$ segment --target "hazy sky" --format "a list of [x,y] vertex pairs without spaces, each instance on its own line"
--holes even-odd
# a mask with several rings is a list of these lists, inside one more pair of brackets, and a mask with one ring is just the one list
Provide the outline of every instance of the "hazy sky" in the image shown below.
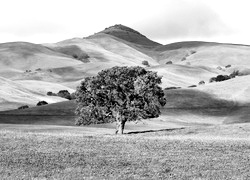
[[56,42],[75,37],[86,37],[105,28],[115,24],[122,24],[130,27],[140,32],[149,38],[158,42],[165,44],[178,41],[191,40],[196,40],[226,42],[250,44],[250,25],[249,21],[250,17],[250,0],[1,0],[0,7],[0,43],[14,41],[26,41],[36,43],[47,43]]

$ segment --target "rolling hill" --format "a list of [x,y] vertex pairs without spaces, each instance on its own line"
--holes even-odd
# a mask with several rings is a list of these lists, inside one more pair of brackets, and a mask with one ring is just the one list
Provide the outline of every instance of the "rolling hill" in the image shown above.
[[[97,34],[102,34],[100,33],[108,34],[110,35],[126,41],[129,42],[134,43],[134,44],[149,48],[153,48],[161,45],[162,44],[153,41],[149,39],[148,38],[137,31],[123,25],[119,24],[106,28],[102,31],[98,33]],[[96,36],[96,34],[95,35],[93,36]]]
[[[95,75],[101,70],[115,66],[142,66],[149,70],[156,71],[162,76],[162,87],[180,87],[180,89],[170,90],[165,91],[168,102],[166,106],[162,109],[163,115],[158,118],[158,122],[165,122],[184,125],[191,124],[209,124],[243,122],[249,122],[250,87],[249,83],[250,73],[250,46],[237,44],[230,44],[211,42],[194,41],[178,42],[165,45],[152,41],[137,31],[122,25],[116,25],[107,28],[104,30],[85,38],[75,38],[49,44],[36,44],[25,42],[13,42],[0,44],[0,112],[0,122],[3,123],[38,123],[68,125],[74,121],[73,106],[72,102],[58,97],[46,96],[47,91],[57,92],[60,90],[67,90],[72,93],[80,83],[83,78]],[[221,74],[228,75],[235,71],[239,71],[240,76],[223,82],[209,83],[210,78],[215,77]],[[45,100],[51,104],[43,107],[35,107],[25,110],[19,110],[7,111],[23,105],[35,106],[39,100]],[[142,61],[148,61],[150,67],[142,65]],[[32,122],[28,117],[36,118],[37,122]],[[201,81],[205,81],[204,85],[197,85]],[[45,121],[41,119],[47,114]],[[20,121],[13,119],[18,117]]]
[[49,103],[54,103],[62,101],[65,101],[66,99],[54,96],[48,96],[46,95],[48,91],[50,91],[59,92],[56,90],[65,89],[66,89],[72,92],[73,90],[69,88],[64,87],[61,85],[52,83],[44,82],[30,81],[28,82],[24,81],[20,82],[16,82],[0,77],[0,109],[2,110],[6,110],[18,108],[20,106],[24,105],[35,106],[38,102],[43,100]]

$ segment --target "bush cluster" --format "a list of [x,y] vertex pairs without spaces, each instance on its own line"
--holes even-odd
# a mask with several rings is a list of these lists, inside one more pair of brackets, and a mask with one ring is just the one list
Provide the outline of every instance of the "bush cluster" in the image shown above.
[[227,80],[237,77],[235,76],[239,76],[239,71],[237,70],[238,71],[234,71],[229,75],[219,75],[216,77],[214,77],[210,78],[209,82],[211,83],[214,82],[218,82]]
[[37,106],[41,106],[49,104],[45,101],[39,101],[37,104]]
[[47,93],[48,96],[57,96],[70,100],[75,99],[75,93],[71,93],[71,94],[67,91],[69,90],[60,90],[58,93],[54,93],[50,91],[48,92]]
[[30,107],[28,105],[24,105],[17,108],[20,109],[26,109]]

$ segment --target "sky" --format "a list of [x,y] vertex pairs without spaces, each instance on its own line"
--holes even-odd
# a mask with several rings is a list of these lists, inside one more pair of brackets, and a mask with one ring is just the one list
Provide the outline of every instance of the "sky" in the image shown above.
[[23,41],[35,43],[52,43],[76,37],[86,37],[115,24],[122,24],[138,31],[154,41],[164,44],[181,41],[190,41],[194,40],[233,43],[246,44],[250,44],[250,25],[249,21],[250,15],[250,0],[1,0],[0,7],[0,43],[16,41]]

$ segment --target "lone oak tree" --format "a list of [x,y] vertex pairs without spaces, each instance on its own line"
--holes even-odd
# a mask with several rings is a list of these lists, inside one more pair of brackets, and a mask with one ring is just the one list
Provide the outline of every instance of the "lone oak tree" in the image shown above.
[[162,88],[158,85],[161,83],[161,77],[157,76],[157,72],[148,71],[143,68],[138,66],[139,67],[115,67],[100,71],[96,77],[88,77],[83,80],[75,93],[77,105],[76,114],[80,116],[76,119],[76,125],[83,125],[104,123],[117,121],[116,133],[123,134],[123,132],[126,121],[135,121],[141,118],[145,119],[148,118],[158,117],[160,113],[160,106],[164,106],[166,102]]

